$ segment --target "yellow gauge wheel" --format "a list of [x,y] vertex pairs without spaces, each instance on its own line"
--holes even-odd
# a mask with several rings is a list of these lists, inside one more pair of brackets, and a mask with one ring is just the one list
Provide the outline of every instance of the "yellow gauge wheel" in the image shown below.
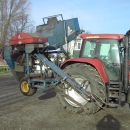
[[37,90],[38,89],[32,86],[31,87],[31,83],[29,86],[28,81],[26,77],[23,77],[20,81],[20,86],[19,84],[20,90],[21,91],[23,95],[27,96],[31,96],[35,94]]
[[27,82],[25,81],[24,80],[21,84],[21,90],[25,93],[27,93],[29,91],[29,87]]

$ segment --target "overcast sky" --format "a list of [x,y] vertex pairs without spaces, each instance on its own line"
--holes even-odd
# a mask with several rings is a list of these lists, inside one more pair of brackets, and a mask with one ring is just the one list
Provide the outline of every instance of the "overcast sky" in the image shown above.
[[64,18],[64,19],[68,19],[72,18],[77,17],[79,21],[80,27],[86,31],[90,31],[92,33],[117,33],[124,34],[126,31],[130,29],[130,0],[30,0],[32,4],[31,3],[32,12],[31,10],[33,21],[34,19],[35,25],[39,25],[43,23],[42,18],[45,17],[54,15],[58,14],[62,14]]

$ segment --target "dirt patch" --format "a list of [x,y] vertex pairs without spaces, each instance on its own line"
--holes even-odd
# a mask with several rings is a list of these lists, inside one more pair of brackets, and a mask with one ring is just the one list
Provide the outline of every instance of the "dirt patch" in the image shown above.
[[64,110],[60,104],[59,103],[56,97],[56,93],[53,90],[49,89],[46,90],[40,89],[38,91],[34,96],[28,97],[25,96],[20,93],[18,82],[13,78],[12,74],[7,74],[9,75],[0,76],[0,89],[3,91],[0,91],[0,130],[80,130],[129,130],[130,128],[130,122],[129,124],[130,116],[129,112],[130,110],[129,105],[124,102],[122,102],[122,107],[116,108],[105,108],[105,110],[102,110],[95,114],[96,115],[84,116],[76,114],[71,114]]

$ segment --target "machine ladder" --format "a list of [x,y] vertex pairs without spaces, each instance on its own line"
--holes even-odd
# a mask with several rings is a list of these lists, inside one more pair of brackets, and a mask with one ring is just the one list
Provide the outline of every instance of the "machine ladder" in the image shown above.
[[[108,107],[116,107],[121,106],[121,98],[122,84],[118,81],[110,81],[106,88],[106,103]],[[112,102],[114,99],[114,103]]]

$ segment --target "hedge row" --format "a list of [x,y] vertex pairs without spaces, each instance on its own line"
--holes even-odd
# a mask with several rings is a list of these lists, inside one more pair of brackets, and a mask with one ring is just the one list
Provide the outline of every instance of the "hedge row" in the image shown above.
[[10,71],[10,68],[5,66],[0,66],[0,72],[3,72]]

